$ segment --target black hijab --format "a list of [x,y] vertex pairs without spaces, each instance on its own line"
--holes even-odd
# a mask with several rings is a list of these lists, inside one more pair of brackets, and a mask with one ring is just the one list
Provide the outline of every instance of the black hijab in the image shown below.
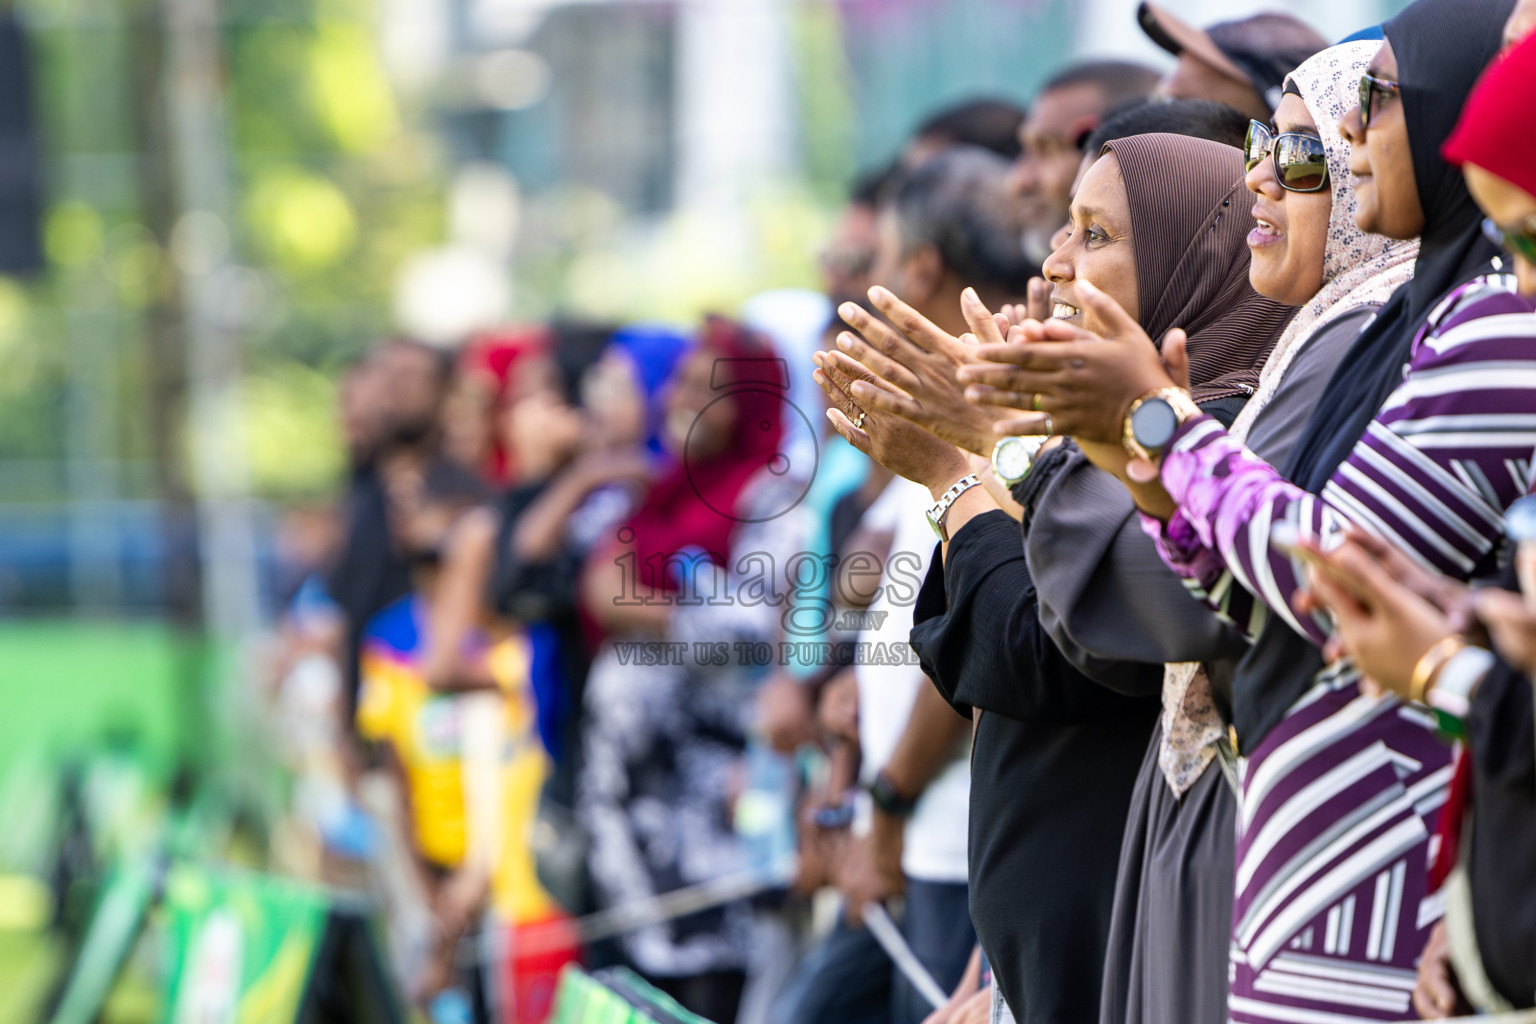
[[1317,409],[1291,453],[1286,475],[1305,489],[1318,494],[1346,458],[1393,390],[1401,383],[1401,368],[1409,359],[1413,340],[1425,318],[1443,296],[1472,278],[1492,271],[1489,262],[1497,250],[1481,233],[1482,216],[1467,190],[1461,172],[1440,158],[1440,145],[1449,135],[1477,78],[1500,49],[1503,28],[1515,0],[1418,0],[1382,26],[1397,58],[1401,95],[1417,189],[1425,219],[1413,279],[1399,288],[1353,343],[1340,362]]
[[[1309,492],[1319,494],[1361,438],[1391,393],[1399,386],[1417,332],[1442,297],[1470,279],[1490,271],[1495,249],[1481,234],[1481,215],[1457,170],[1440,159],[1439,146],[1450,133],[1477,78],[1499,50],[1503,27],[1515,0],[1418,0],[1382,26],[1398,60],[1401,95],[1418,193],[1425,219],[1413,280],[1399,288],[1351,346],[1336,369],[1303,434],[1291,452],[1285,476]],[[1271,615],[1253,647],[1238,665],[1230,682],[1233,720],[1243,753],[1251,750],[1311,686],[1323,663],[1320,650],[1296,634],[1279,616]],[[1217,691],[1224,688],[1213,671]]]

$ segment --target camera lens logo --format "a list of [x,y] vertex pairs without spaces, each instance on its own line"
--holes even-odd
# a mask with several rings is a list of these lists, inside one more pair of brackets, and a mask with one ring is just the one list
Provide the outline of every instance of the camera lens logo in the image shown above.
[[[787,365],[782,358],[718,358],[712,367],[711,388],[720,393],[696,415],[686,439],[683,458],[686,475],[696,495],[713,511],[722,516],[743,523],[761,523],[780,517],[798,506],[807,496],[819,466],[819,440],[809,418],[789,398],[790,389]],[[784,499],[753,517],[742,516],[737,508],[721,508],[712,502],[707,487],[711,460],[695,442],[711,408],[722,402],[734,402],[740,415],[763,403],[765,398],[779,404],[777,425],[771,417],[758,415],[754,422],[739,423],[736,428],[739,441],[744,447],[753,448],[754,432],[769,434],[779,431],[775,449],[766,464],[769,474],[795,482],[796,486],[786,487]]]

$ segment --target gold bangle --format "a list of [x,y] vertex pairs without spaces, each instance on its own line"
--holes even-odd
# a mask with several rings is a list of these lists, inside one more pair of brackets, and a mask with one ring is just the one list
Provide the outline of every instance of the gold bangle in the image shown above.
[[1417,703],[1424,703],[1424,698],[1444,664],[1456,653],[1467,646],[1467,640],[1461,635],[1451,635],[1443,638],[1432,646],[1415,664],[1411,677],[1408,690],[1408,700]]

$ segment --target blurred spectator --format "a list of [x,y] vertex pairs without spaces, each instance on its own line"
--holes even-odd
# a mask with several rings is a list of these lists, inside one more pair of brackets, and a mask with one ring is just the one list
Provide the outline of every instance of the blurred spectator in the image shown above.
[[505,414],[519,361],[528,355],[545,352],[549,342],[548,331],[541,327],[497,331],[474,339],[460,352],[454,382],[444,409],[444,453],[464,467],[480,473],[492,486],[507,486],[515,469],[499,425]]
[[[805,482],[779,452],[785,404],[767,385],[782,384],[782,366],[762,339],[718,318],[707,323],[698,349],[681,362],[668,389],[664,441],[678,464],[657,482],[613,542],[598,546],[588,561],[582,587],[585,609],[612,638],[594,662],[584,701],[587,720],[578,807],[592,844],[587,863],[604,906],[624,904],[684,886],[710,882],[747,868],[746,849],[733,826],[732,783],[741,766],[755,690],[765,669],[741,655],[742,645],[772,645],[783,633],[782,610],[773,602],[744,599],[769,568],[744,553],[764,553],[770,568],[785,564],[804,545],[804,512],[795,506]],[[737,901],[675,921],[644,925],[624,936],[624,952],[638,970],[689,1009],[721,1024],[733,1023],[754,954],[754,914],[748,904]],[[676,643],[680,657],[637,657],[636,641]],[[726,664],[696,656],[694,644],[720,642]],[[673,599],[680,593],[728,595],[724,602]]]
[[[867,831],[851,844],[837,869],[846,917],[805,964],[780,1010],[782,1020],[803,1024],[876,1018],[882,1011],[899,1024],[917,1024],[927,1013],[906,978],[893,973],[884,951],[858,926],[864,905],[905,893],[903,932],[925,967],[947,992],[960,980],[975,940],[967,899],[965,842],[969,782],[966,760],[968,727],[914,666],[859,665],[852,669],[858,694],[858,734],[865,782],[888,796],[873,807]],[[938,154],[894,183],[881,210],[874,282],[907,297],[916,312],[956,336],[969,330],[961,311],[961,291],[970,286],[995,306],[1020,299],[1031,270],[1018,245],[1018,207],[1009,189],[1009,164],[977,147],[957,147]],[[929,503],[926,487],[896,479],[864,516],[862,528],[887,531],[894,537],[880,593],[861,641],[904,644],[911,625],[911,602],[895,598],[902,572],[924,573],[933,545],[922,513]]]
[[384,417],[387,398],[384,381],[376,360],[363,357],[343,370],[338,387],[339,411],[343,438],[346,446],[349,469],[354,472],[371,462],[384,438]]
[[[436,458],[441,407],[451,381],[451,358],[445,353],[419,342],[398,339],[381,346],[354,374],[351,387],[348,437],[356,436],[364,443],[355,453],[365,460],[355,464],[344,506],[344,542],[326,587],[345,617],[347,627],[344,656],[348,710],[355,706],[358,671],[358,649],[364,624],[389,603],[405,595],[411,589],[408,568],[391,539],[379,462],[384,456],[415,466],[419,471]],[[378,412],[379,444],[370,450],[366,445],[375,392],[383,398]]]
[[592,547],[604,541],[632,513],[650,479],[667,458],[663,442],[665,386],[693,339],[667,327],[636,325],[616,330],[602,355],[581,377],[581,413],[588,436],[583,450],[539,485],[538,492],[517,515],[502,519],[492,590],[495,605],[527,628],[535,649],[534,684],[540,698],[540,732],[558,767],[550,795],[563,806],[573,806],[575,773],[579,755],[582,697],[588,664],[587,649],[577,598],[580,569]]
[[1279,104],[1284,78],[1302,62],[1328,45],[1328,41],[1305,23],[1286,13],[1263,13],[1242,19],[1218,23],[1202,30],[1185,22],[1160,5],[1144,1],[1138,9],[1139,24],[1153,41],[1179,59],[1175,67],[1158,85],[1159,93],[1173,99],[1210,99],[1228,104],[1266,124]]
[[865,175],[857,181],[833,228],[831,236],[820,254],[823,288],[835,305],[845,301],[864,302],[869,285],[876,243],[876,216],[881,194],[897,172],[895,164]]
[[875,284],[902,295],[925,316],[962,334],[969,330],[961,313],[960,295],[968,287],[975,288],[985,302],[997,306],[1022,296],[1031,270],[1016,242],[1023,223],[1020,206],[1008,189],[1008,164],[1003,159],[977,147],[957,147],[941,153],[897,180],[879,214],[877,256],[871,273]]
[[[940,152],[955,146],[980,147],[1012,160],[1020,154],[1025,110],[1009,101],[983,97],[943,109],[928,117],[918,128],[895,163],[858,178],[821,257],[824,290],[835,306],[845,301],[865,302],[876,243],[875,214],[886,190],[903,170],[913,169]],[[1147,91],[1156,77],[1148,70]]]
[[1124,61],[1094,61],[1072,65],[1048,79],[1032,103],[1018,134],[1022,151],[1014,167],[1013,184],[1023,203],[1024,230],[1021,241],[1026,255],[1038,267],[1050,253],[1049,239],[1067,221],[1071,188],[1076,176],[1086,139],[1109,111],[1127,102],[1151,94],[1159,77],[1153,69]]
[[1020,152],[1018,132],[1026,111],[1019,105],[1007,100],[994,98],[978,98],[943,109],[929,116],[917,129],[903,150],[900,161],[902,167],[913,168],[943,149],[958,145],[976,146],[990,150],[1010,160],[1017,158]]
[[1083,156],[1084,169],[1097,160],[1105,143],[1136,134],[1167,133],[1207,139],[1241,149],[1246,137],[1250,120],[1244,113],[1224,103],[1201,99],[1166,100],[1150,99],[1137,101],[1115,109],[1088,137]]
[[[423,473],[400,459],[386,465],[392,537],[412,566],[413,591],[370,618],[363,633],[362,684],[357,713],[358,734],[380,743],[401,799],[400,821],[408,827],[406,846],[413,851],[427,900],[437,921],[437,937],[419,976],[408,980],[413,997],[424,1004],[456,982],[455,952],[461,939],[474,928],[486,905],[502,848],[499,758],[506,747],[504,709],[497,693],[507,666],[491,656],[491,639],[479,631],[465,640],[478,671],[452,693],[431,686],[424,665],[443,549],[456,520],[485,501],[486,490],[471,473],[448,462],[437,462]],[[480,1022],[489,1020],[477,958],[470,957],[469,970],[457,979]],[[527,667],[513,661],[512,675]]]

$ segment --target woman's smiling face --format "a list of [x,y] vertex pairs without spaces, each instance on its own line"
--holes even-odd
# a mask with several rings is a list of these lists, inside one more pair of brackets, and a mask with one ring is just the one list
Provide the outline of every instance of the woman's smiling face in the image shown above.
[[1135,256],[1131,241],[1131,219],[1129,201],[1118,161],[1111,151],[1096,162],[1083,176],[1070,208],[1070,234],[1043,264],[1043,273],[1052,286],[1052,316],[1102,335],[1108,329],[1089,314],[1085,314],[1074,290],[1077,282],[1085,279],[1116,300],[1132,318],[1139,320],[1139,303]]
[[[1331,188],[1305,194],[1281,188],[1273,157],[1266,156],[1246,176],[1246,185],[1257,197],[1251,214],[1258,224],[1246,239],[1251,252],[1250,283],[1257,293],[1287,305],[1300,306],[1312,298],[1322,288],[1325,254],[1332,204]],[[1319,137],[1319,130],[1299,95],[1286,94],[1275,112],[1274,124],[1277,134],[1294,133]]]

